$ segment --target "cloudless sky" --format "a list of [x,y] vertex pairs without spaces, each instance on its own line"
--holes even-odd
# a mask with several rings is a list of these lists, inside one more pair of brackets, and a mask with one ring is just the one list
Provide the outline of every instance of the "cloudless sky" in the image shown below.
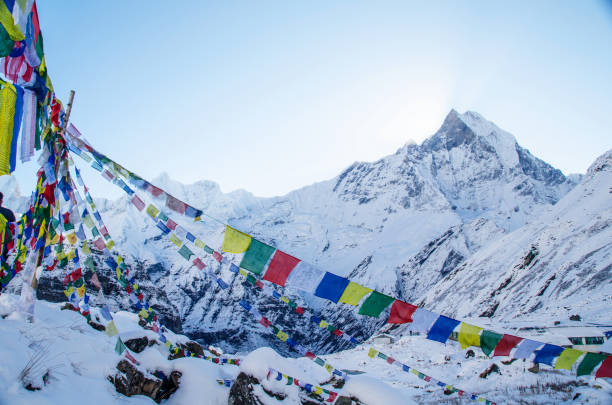
[[[609,1],[520,1],[516,2],[396,1],[99,1],[37,0],[49,69],[57,95],[66,102],[70,89],[77,90],[72,120],[93,146],[150,181],[163,171],[184,184],[206,179],[218,182],[225,193],[242,187],[258,196],[280,195],[309,184],[334,177],[354,161],[375,161],[413,140],[419,143],[437,130],[450,109],[477,111],[514,135],[522,146],[567,174],[585,171],[595,158],[612,147],[612,8]],[[121,193],[86,169],[86,180],[91,179],[94,196],[117,196]],[[18,166],[17,177],[24,195],[33,188],[33,164]]]

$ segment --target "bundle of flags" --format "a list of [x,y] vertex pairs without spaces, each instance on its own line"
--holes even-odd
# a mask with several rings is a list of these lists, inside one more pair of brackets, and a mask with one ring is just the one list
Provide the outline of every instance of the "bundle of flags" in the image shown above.
[[446,391],[457,392],[459,396],[471,399],[480,402],[484,402],[489,405],[495,405],[496,403],[476,394],[470,393],[443,382],[425,374],[413,368],[398,361],[394,358],[372,348],[370,348],[368,354],[371,359],[378,358],[387,362],[387,364],[396,366],[403,371],[409,373],[413,374],[418,377],[418,378],[436,385],[440,387]]
[[53,87],[47,73],[43,47],[43,39],[39,24],[36,3],[32,0],[2,0],[0,4],[0,72],[8,81],[0,80],[0,176],[15,171],[18,146],[18,138],[21,133],[20,158],[22,162],[29,161],[36,150],[41,149],[41,136],[43,129],[52,125],[58,128],[63,117],[61,103],[53,96]]
[[323,398],[326,396],[325,402],[333,403],[338,396],[337,392],[328,390],[321,387],[317,385],[306,383],[294,377],[285,374],[270,367],[267,374],[267,380],[286,381],[285,385],[295,385],[299,387],[305,391],[309,393],[315,394]]

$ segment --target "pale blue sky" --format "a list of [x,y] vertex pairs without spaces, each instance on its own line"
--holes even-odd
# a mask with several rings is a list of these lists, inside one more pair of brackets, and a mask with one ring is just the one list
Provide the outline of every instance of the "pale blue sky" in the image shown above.
[[[612,145],[612,8],[605,1],[529,1],[507,2],[475,1],[300,1],[115,1],[37,0],[48,64],[57,94],[65,101],[71,88],[77,91],[72,120],[96,148],[149,180],[164,171],[185,184],[204,178],[218,182],[224,192],[242,188],[261,196],[279,195],[314,182],[331,178],[355,160],[375,160],[393,152],[411,139],[420,142],[435,132],[450,109],[477,111],[515,135],[520,144],[565,173],[584,172],[590,163]],[[19,166],[17,176],[24,194],[33,188],[32,165]],[[94,196],[120,196],[120,192],[98,180],[92,186]],[[90,169],[85,171],[86,180],[97,178]]]

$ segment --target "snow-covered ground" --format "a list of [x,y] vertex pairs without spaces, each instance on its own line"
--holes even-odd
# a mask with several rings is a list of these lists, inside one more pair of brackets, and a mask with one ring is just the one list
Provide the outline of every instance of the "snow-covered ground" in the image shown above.
[[[4,294],[0,296],[0,393],[0,404],[81,404],[85,401],[95,404],[117,403],[136,404],[151,404],[152,400],[143,396],[126,397],[118,393],[106,377],[116,372],[115,367],[122,357],[114,353],[115,339],[89,327],[78,313],[60,310],[61,305],[37,300],[35,322],[29,323],[13,310],[19,299],[16,295]],[[568,372],[559,371],[543,366],[537,375],[527,371],[531,363],[518,360],[509,365],[502,365],[503,358],[487,359],[475,348],[476,357],[467,359],[457,343],[451,342],[444,345],[416,336],[406,336],[391,344],[377,344],[374,348],[415,369],[467,392],[475,393],[497,403],[519,403],[538,404],[577,403],[607,404],[612,403],[612,387],[607,381],[590,377],[577,378]],[[329,379],[327,372],[306,358],[291,359],[282,357],[269,348],[261,348],[242,356],[241,366],[219,365],[197,358],[184,358],[168,361],[166,347],[155,345],[134,356],[141,363],[140,370],[160,370],[167,374],[174,370],[181,371],[180,387],[164,404],[227,404],[230,388],[218,384],[217,379],[234,379],[241,370],[260,379],[265,390],[287,394],[283,401],[266,396],[258,385],[255,391],[261,393],[265,404],[299,404],[299,388],[265,378],[269,367],[312,384],[321,384]],[[343,388],[337,390],[330,385],[322,386],[343,395],[359,397],[369,405],[456,403],[473,403],[469,398],[460,398],[457,393],[445,395],[443,389],[380,359],[367,357],[370,345],[363,345],[354,349],[325,356],[326,360],[338,368],[362,373],[351,375]],[[138,326],[136,315],[126,312],[113,314],[122,339],[155,334]],[[18,376],[30,359],[38,354],[44,357],[25,380],[43,389],[37,391],[27,391]],[[493,373],[485,379],[478,376],[494,363],[500,367],[500,373]],[[170,334],[169,339],[180,342],[188,339],[183,336]],[[41,378],[47,371],[49,377],[45,386]]]

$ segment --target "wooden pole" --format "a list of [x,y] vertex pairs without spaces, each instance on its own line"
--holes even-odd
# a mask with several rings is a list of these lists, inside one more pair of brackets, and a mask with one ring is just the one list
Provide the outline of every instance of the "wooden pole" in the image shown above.
[[[63,123],[61,128],[58,134],[62,134],[65,132],[70,116],[72,108],[75,92],[74,90],[71,90]],[[37,254],[33,277],[32,278],[31,285],[34,291],[36,291],[38,283],[38,279],[36,273],[36,269],[41,265],[44,253],[44,245],[38,250]],[[58,172],[59,166],[59,159],[56,158],[54,170],[56,177]],[[54,146],[57,157],[59,153],[60,144],[56,141]],[[46,240],[48,229],[49,224],[46,224],[46,228],[43,236],[43,240]]]

